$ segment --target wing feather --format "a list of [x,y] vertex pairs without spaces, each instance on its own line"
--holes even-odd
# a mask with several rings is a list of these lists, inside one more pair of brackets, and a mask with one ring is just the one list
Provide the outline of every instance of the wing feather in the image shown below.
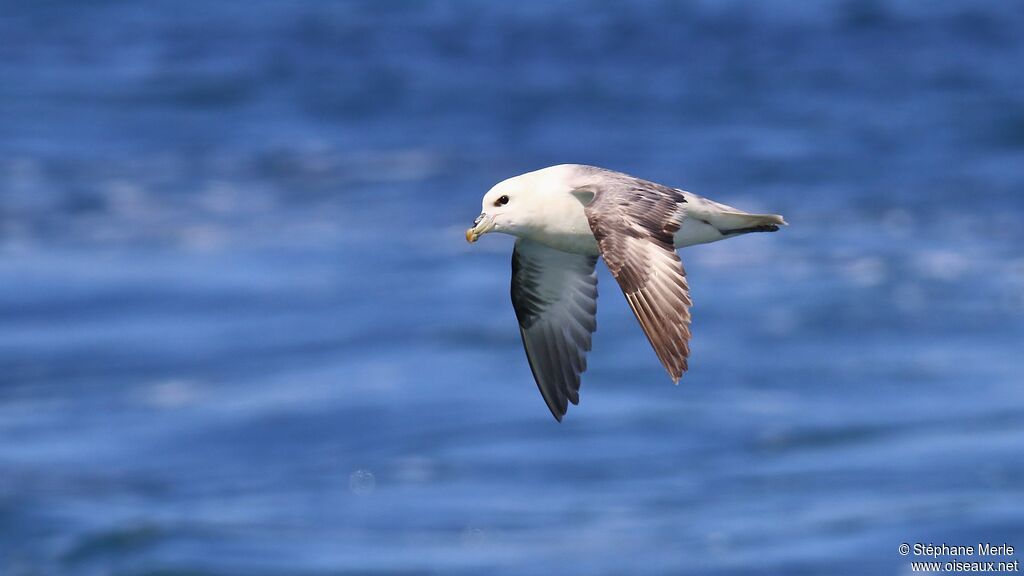
[[556,420],[561,421],[570,402],[579,403],[580,376],[586,369],[586,354],[591,348],[591,337],[596,328],[597,277],[595,271],[597,257],[563,252],[526,239],[518,239],[513,252],[511,295],[527,357],[535,380],[546,403]]
[[[585,212],[601,253],[619,285],[659,359],[676,383],[688,367],[691,316],[689,309],[692,304],[684,267],[675,250],[673,237],[683,216],[683,205],[687,201],[679,190],[609,171],[596,183],[586,186],[593,197],[585,206]],[[582,198],[588,194],[577,194]]]

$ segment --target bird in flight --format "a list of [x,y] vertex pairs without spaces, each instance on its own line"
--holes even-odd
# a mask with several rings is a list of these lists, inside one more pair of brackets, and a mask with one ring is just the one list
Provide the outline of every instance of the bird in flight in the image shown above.
[[586,370],[586,357],[596,325],[597,276],[594,268],[599,257],[603,257],[663,366],[676,384],[688,367],[691,301],[685,270],[675,249],[725,239],[752,232],[773,232],[786,223],[781,215],[750,214],[685,191],[598,167],[565,163],[524,174],[500,182],[483,196],[482,211],[465,235],[470,244],[488,232],[503,232],[517,237],[512,257],[511,297],[527,358],[540,392],[555,419],[561,422],[569,403],[579,404],[580,375]]

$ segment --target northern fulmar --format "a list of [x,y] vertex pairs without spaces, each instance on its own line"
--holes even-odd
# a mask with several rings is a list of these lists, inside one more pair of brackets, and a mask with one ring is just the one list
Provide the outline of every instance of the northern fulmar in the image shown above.
[[787,222],[778,214],[750,214],[685,191],[598,167],[565,163],[524,174],[499,182],[484,195],[481,212],[465,235],[470,244],[487,232],[501,232],[517,236],[512,257],[511,297],[529,365],[544,400],[556,420],[561,421],[570,402],[578,404],[581,373],[586,370],[586,357],[596,325],[597,276],[594,268],[599,256],[604,258],[663,366],[676,384],[688,367],[691,303],[686,273],[675,249],[725,239],[752,232],[774,232]]

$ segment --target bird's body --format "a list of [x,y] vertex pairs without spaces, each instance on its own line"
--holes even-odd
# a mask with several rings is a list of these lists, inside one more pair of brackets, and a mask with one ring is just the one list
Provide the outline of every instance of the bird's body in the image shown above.
[[[586,215],[583,202],[571,193],[544,194],[544,208],[533,213],[528,229],[524,229],[525,237],[559,250],[581,254],[600,255],[600,250]],[[672,237],[676,248],[717,241],[743,232],[724,233],[723,231],[754,227],[768,220],[770,226],[784,223],[780,217],[773,215],[752,215],[679,189],[670,189],[682,197],[685,203],[674,217],[680,226]],[[530,186],[559,190],[573,190],[601,181],[614,183],[624,188],[641,181],[623,174],[595,167],[569,164],[550,167],[505,180],[491,189],[491,195]]]
[[498,183],[484,196],[483,211],[466,235],[470,243],[491,230],[518,236],[513,258],[512,298],[528,359],[540,390],[555,418],[561,420],[569,402],[578,403],[579,376],[586,368],[585,354],[590,348],[592,332],[596,329],[596,259],[603,256],[665,368],[676,382],[686,370],[689,353],[690,296],[684,270],[675,249],[724,239],[751,232],[774,231],[786,223],[781,216],[749,214],[691,193],[597,167],[567,164],[530,172]]

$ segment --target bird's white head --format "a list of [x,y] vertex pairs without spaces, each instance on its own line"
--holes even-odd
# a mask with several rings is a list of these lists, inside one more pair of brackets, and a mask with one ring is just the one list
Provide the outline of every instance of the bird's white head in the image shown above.
[[523,236],[538,228],[543,228],[558,218],[562,202],[569,203],[568,208],[580,209],[581,205],[569,193],[573,188],[574,178],[578,170],[578,165],[565,164],[546,168],[507,179],[493,186],[484,196],[482,202],[482,211],[466,234],[467,241],[474,242],[482,235],[492,231]]

